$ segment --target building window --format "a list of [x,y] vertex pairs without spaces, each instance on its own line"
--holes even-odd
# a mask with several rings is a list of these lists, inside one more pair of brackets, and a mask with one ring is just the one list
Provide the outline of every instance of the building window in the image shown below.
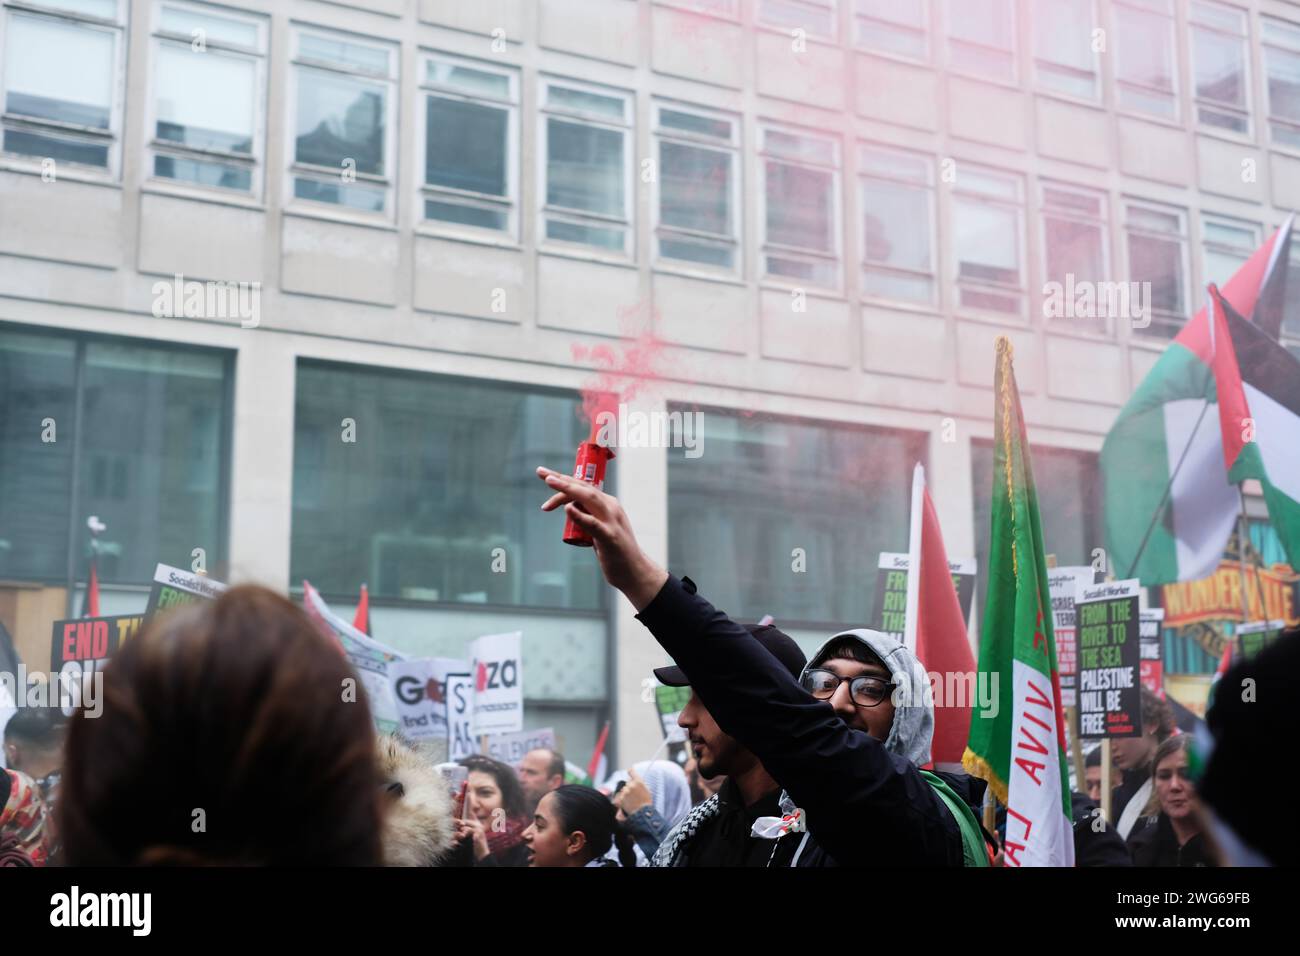
[[1221,289],[1233,275],[1240,269],[1261,244],[1260,227],[1256,224],[1218,217],[1204,215],[1202,219],[1203,241],[1203,274],[1205,284],[1216,283]]
[[765,128],[762,132],[761,156],[764,174],[764,274],[770,277],[809,282],[822,286],[839,287],[839,225],[838,221],[840,150],[838,140]]
[[1170,0],[1116,0],[1114,7],[1117,65],[1118,103],[1121,109],[1171,119],[1178,118],[1177,60],[1174,11]]
[[0,88],[2,148],[4,153],[97,169],[117,175],[121,126],[121,91],[123,76],[123,12],[118,0],[32,0],[21,5],[4,3],[0,41]]
[[[691,459],[674,450],[668,453],[669,566],[699,579],[702,594],[740,620],[755,620],[770,613],[789,630],[805,625],[827,633],[873,620],[874,589],[862,583],[873,581],[880,552],[906,550],[911,476],[914,463],[925,460],[926,438],[920,433],[704,409],[702,414],[704,457]],[[792,550],[799,549],[806,559],[806,573],[791,573]],[[729,568],[727,575],[708,575],[707,568]]]
[[855,28],[855,42],[861,48],[924,62],[930,60],[929,41],[929,0],[913,0],[902,5],[895,0],[854,0]]
[[[569,461],[587,433],[578,396],[433,375],[305,361],[297,367],[291,577],[296,582],[305,578],[325,594],[355,595],[364,581],[373,597],[470,605],[527,606],[589,610],[601,608],[603,583],[589,553],[561,543],[561,523],[537,509],[532,463]],[[339,442],[339,421],[348,416],[358,422],[355,443]],[[494,573],[492,556],[499,547],[509,573]]]
[[936,304],[936,289],[933,244],[935,214],[932,160],[919,155],[861,145],[859,152],[860,193],[863,222],[863,290],[868,296],[927,305]]
[[[1044,548],[1047,554],[1055,555],[1057,567],[1086,566],[1093,563],[1093,551],[1103,540],[1102,486],[1096,453],[1034,446],[1030,453]],[[995,448],[992,442],[974,438],[971,448],[977,570],[976,595],[986,595],[993,482],[1004,480],[994,473]],[[1119,577],[1127,569],[1119,568],[1113,571]]]
[[1034,0],[1031,7],[1033,17],[1036,73],[1038,86],[1043,89],[1095,102],[1100,99],[1098,57],[1095,45],[1098,25],[1096,18],[1095,0]]
[[738,20],[740,16],[740,0],[656,0],[661,4],[680,7],[732,20]]
[[1016,82],[1016,0],[946,0],[949,66],[955,71],[982,78],[1011,83]]
[[153,177],[253,194],[260,193],[259,165],[263,154],[262,109],[266,45],[263,19],[212,13],[205,8],[186,4],[163,3],[157,9],[153,44],[154,62],[151,139]]
[[[1291,295],[1286,297],[1283,307],[1283,315],[1281,325],[1281,342],[1300,360],[1300,296]],[[1300,243],[1293,241],[1290,245],[1290,253],[1285,288],[1290,289],[1300,288]]]
[[564,81],[548,80],[543,83],[541,150],[546,159],[542,234],[545,240],[583,246],[630,256],[633,194],[630,146],[633,100],[626,94]]
[[655,233],[659,258],[736,271],[739,258],[737,158],[739,124],[734,117],[692,110],[675,105],[657,104],[655,109],[659,172],[658,225]]
[[[1107,201],[1104,194],[1091,190],[1054,183],[1043,183],[1041,190],[1045,277],[1048,283],[1058,283],[1063,297],[1074,301],[1059,314],[1053,312],[1048,316],[1050,321],[1063,327],[1103,334],[1109,332],[1109,319],[1121,317],[1107,314],[1106,298],[1099,294],[1110,273],[1107,251]],[[1094,307],[1079,309],[1077,290],[1091,288]]]
[[758,0],[757,20],[760,24],[788,31],[804,30],[806,34],[832,40],[837,36],[837,22],[836,0]]
[[1209,2],[1193,2],[1190,9],[1191,45],[1198,123],[1203,126],[1247,135],[1251,133],[1249,91],[1250,79],[1248,67],[1249,29],[1246,11]]
[[421,198],[423,219],[517,237],[519,73],[435,53],[423,59],[424,172]]
[[310,28],[295,31],[294,80],[296,88],[295,145],[291,169],[292,195],[295,199],[375,213],[391,214],[394,170],[394,108],[397,52],[389,46],[347,35]]
[[[230,420],[226,396],[231,377],[231,356],[223,352],[38,332],[0,324],[0,579],[63,582],[71,566],[73,584],[87,579],[88,517],[95,514],[107,527],[99,538],[98,577],[105,583],[148,584],[158,562],[190,568],[196,546],[205,549],[208,569],[215,575],[225,559],[225,474]],[[32,422],[53,418],[54,442],[32,441]],[[74,537],[69,562],[69,529]]]
[[1146,334],[1168,337],[1176,335],[1188,317],[1187,266],[1187,247],[1185,213],[1180,210],[1130,203],[1126,207],[1126,225],[1130,282],[1149,283],[1150,327],[1144,330]]
[[1023,180],[1018,176],[973,169],[964,165],[958,170],[952,196],[952,221],[957,302],[960,308],[1023,316],[1025,293],[1023,242]]
[[1261,18],[1263,37],[1263,59],[1267,77],[1267,97],[1272,143],[1300,150],[1300,25],[1265,17]]

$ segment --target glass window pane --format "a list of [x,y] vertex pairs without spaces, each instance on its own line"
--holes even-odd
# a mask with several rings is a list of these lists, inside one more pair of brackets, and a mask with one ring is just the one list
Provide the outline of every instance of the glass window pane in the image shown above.
[[1153,310],[1165,312],[1180,316],[1185,312],[1184,274],[1182,248],[1179,242],[1142,235],[1129,234],[1129,268],[1131,281],[1151,283],[1151,306]]
[[803,29],[808,33],[824,37],[833,37],[835,33],[835,13],[825,5],[817,2],[798,2],[798,0],[760,0],[759,17],[761,22],[768,25],[792,30]]
[[1193,34],[1197,97],[1244,109],[1246,103],[1244,53],[1241,41],[1235,38],[1203,30],[1194,30]]
[[661,109],[659,113],[659,122],[662,127],[714,138],[729,143],[732,138],[732,123],[727,120],[667,109]]
[[856,0],[856,10],[860,14],[880,20],[922,29],[928,27],[928,20],[925,0],[911,0],[911,2],[901,3],[896,0]]
[[864,216],[864,257],[866,261],[911,270],[928,272],[931,268],[931,227],[930,196],[928,191],[885,182],[865,181],[862,189]]
[[1020,283],[1018,227],[1018,217],[1014,210],[956,198],[953,204],[956,253],[959,277],[1015,285]]
[[825,170],[804,168],[771,161],[766,163],[766,237],[768,242],[829,253],[834,250],[833,227],[834,221],[832,173]]
[[334,64],[343,68],[360,70],[385,75],[389,74],[390,52],[383,48],[353,43],[328,37],[305,33],[300,35],[299,53],[301,57]]
[[556,206],[620,218],[625,215],[624,172],[624,136],[622,132],[548,117],[547,204]]
[[[576,446],[586,435],[579,397],[531,393],[498,385],[432,376],[299,362],[296,391],[291,580],[308,579],[323,592],[354,595],[363,580],[374,597],[465,603],[598,609],[603,584],[589,552],[560,543],[560,524],[537,508],[533,462],[571,462]],[[340,442],[338,423],[345,416],[370,425],[358,429],[356,443]],[[494,547],[506,550],[511,573],[493,573],[490,557]]]
[[118,0],[34,0],[41,6],[48,7],[105,19],[117,19]]
[[187,8],[164,6],[160,18],[160,26],[163,31],[191,37],[201,36],[206,43],[223,43],[255,49],[259,46],[258,26],[251,22],[207,15]]
[[425,218],[480,228],[504,231],[509,227],[509,216],[504,210],[431,199],[425,201]]
[[622,98],[598,94],[582,90],[555,85],[547,86],[548,106],[584,112],[607,117],[620,121],[624,120],[626,105]]
[[204,186],[209,186],[249,192],[252,188],[252,171],[250,167],[227,163],[219,163],[163,154],[155,155],[154,176],[184,181]]
[[103,129],[110,127],[114,71],[114,35],[109,32],[42,18],[13,15],[7,22],[5,64],[6,111],[31,117]]
[[671,142],[660,142],[661,203],[660,218],[662,224],[725,236],[732,236],[730,172],[733,159],[729,153],[699,148]]
[[1268,92],[1270,112],[1273,117],[1300,124],[1300,53],[1271,48],[1264,50],[1268,76]]
[[509,114],[507,110],[480,104],[429,96],[426,105],[427,140],[425,180],[428,184],[505,197],[508,188],[507,125]]
[[108,164],[108,148],[106,144],[78,139],[69,136],[45,134],[15,128],[5,130],[3,148],[7,152],[105,168]]
[[90,342],[86,350],[84,424],[81,450],[80,505],[85,515],[95,514],[108,526],[99,541],[118,547],[100,556],[99,575],[104,582],[149,582],[157,562],[189,567],[193,548],[204,548],[209,568],[224,560],[224,541],[220,538],[222,443],[225,426],[225,362],[221,354],[176,351],[144,346]]
[[1094,28],[1093,0],[1035,0],[1032,6],[1036,55],[1041,59],[1090,73],[1095,67],[1096,56],[1092,48]]
[[71,339],[23,333],[0,326],[0,580],[65,580],[67,552],[67,517],[75,426],[75,345]]
[[159,44],[156,83],[157,138],[198,148],[252,154],[256,79],[256,63],[250,59],[226,55],[210,50],[200,53],[190,47],[166,42]]
[[1172,21],[1164,17],[1122,7],[1116,7],[1116,15],[1119,35],[1117,39],[1118,73],[1120,80],[1172,94],[1174,89],[1175,53]]
[[1047,280],[1065,283],[1068,276],[1073,276],[1076,282],[1101,282],[1107,279],[1106,273],[1103,235],[1100,225],[1048,216],[1044,220]]
[[471,95],[482,95],[504,100],[511,98],[510,78],[504,75],[476,69],[453,63],[430,59],[427,63],[427,82],[434,85],[452,88]]
[[1014,19],[1012,15],[1013,3],[1008,0],[948,0],[948,20],[950,36],[985,46],[1011,51],[1014,41]]
[[[704,409],[702,414],[704,456],[689,460],[677,448],[668,450],[669,567],[684,569],[727,568],[729,573],[701,578],[701,594],[737,618],[753,620],[770,613],[779,621],[820,622],[826,634],[871,620],[874,601],[872,582],[880,551],[906,550],[911,469],[924,455],[924,435]],[[794,547],[805,549],[808,573],[790,574],[790,554]]]
[[312,201],[335,204],[370,212],[383,212],[385,208],[385,188],[357,183],[344,183],[340,180],[334,181],[326,181],[304,177],[296,177],[294,181],[294,194],[296,198]]
[[384,173],[384,154],[386,86],[309,69],[299,71],[296,161],[342,169],[344,159],[354,160],[356,172],[380,175]]

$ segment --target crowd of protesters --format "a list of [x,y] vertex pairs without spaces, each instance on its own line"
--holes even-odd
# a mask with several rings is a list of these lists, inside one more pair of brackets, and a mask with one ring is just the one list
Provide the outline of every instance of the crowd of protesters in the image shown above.
[[[986,827],[984,781],[929,765],[934,705],[922,695],[899,701],[892,689],[925,678],[924,667],[907,648],[887,635],[861,628],[832,635],[810,659],[776,626],[741,625],[707,602],[690,579],[673,577],[643,554],[616,498],[541,468],[552,495],[543,510],[561,509],[592,536],[603,575],[634,605],[639,619],[675,662],[654,672],[661,683],[692,689],[678,722],[687,736],[686,765],[667,759],[637,763],[592,786],[566,782],[566,759],[552,750],[533,750],[514,767],[479,754],[460,760],[457,778],[431,754],[391,736],[377,738],[366,701],[339,692],[353,676],[348,664],[297,605],[261,587],[241,586],[158,618],[124,646],[104,673],[102,714],[65,719],[57,709],[21,708],[5,727],[0,865],[377,865],[591,867],[913,865],[984,866],[1001,864],[999,822]],[[1090,754],[1072,801],[1076,865],[1200,866],[1290,862],[1297,844],[1296,821],[1257,813],[1250,795],[1268,793],[1266,738],[1290,739],[1299,633],[1288,633],[1223,676],[1220,688],[1251,687],[1251,694],[1219,692],[1198,738],[1178,728],[1168,702],[1144,689],[1142,735],[1112,742],[1111,780],[1102,780],[1100,753]],[[1111,787],[1109,820],[1098,805]]]

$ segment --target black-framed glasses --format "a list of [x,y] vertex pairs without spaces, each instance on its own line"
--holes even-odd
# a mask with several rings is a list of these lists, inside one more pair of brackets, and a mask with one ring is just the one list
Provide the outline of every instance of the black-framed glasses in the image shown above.
[[874,707],[881,703],[897,685],[875,676],[862,675],[849,679],[841,677],[830,670],[818,668],[809,671],[803,678],[802,685],[816,700],[829,700],[835,693],[841,683],[848,681],[851,699],[857,707]]

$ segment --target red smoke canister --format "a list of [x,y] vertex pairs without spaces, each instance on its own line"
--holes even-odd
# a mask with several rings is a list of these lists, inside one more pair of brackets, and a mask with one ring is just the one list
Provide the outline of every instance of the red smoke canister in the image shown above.
[[[615,457],[613,450],[596,442],[593,437],[578,446],[573,477],[593,485],[598,489],[602,489],[608,460]],[[563,537],[564,543],[577,546],[591,547],[593,543],[592,538],[571,519],[566,519]]]

